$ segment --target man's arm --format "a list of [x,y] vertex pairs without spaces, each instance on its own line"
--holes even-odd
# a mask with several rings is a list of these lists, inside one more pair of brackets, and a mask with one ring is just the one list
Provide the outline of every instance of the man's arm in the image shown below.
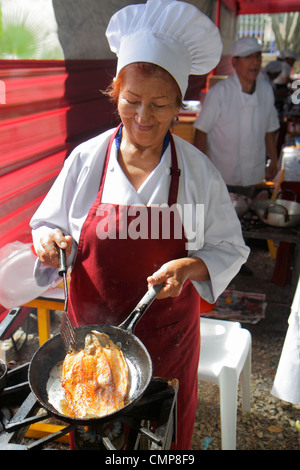
[[267,170],[267,172],[266,179],[271,180],[276,176],[278,170],[277,153],[276,148],[275,133],[273,132],[268,132],[265,137],[266,147],[267,152],[270,159],[270,164]]
[[206,154],[207,150],[207,134],[204,132],[198,129],[196,129],[194,140],[194,145],[201,151],[205,154]]

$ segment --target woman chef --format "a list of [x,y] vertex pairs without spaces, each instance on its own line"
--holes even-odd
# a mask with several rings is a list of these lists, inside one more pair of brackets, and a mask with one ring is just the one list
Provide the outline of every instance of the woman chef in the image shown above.
[[218,30],[212,22],[192,5],[172,0],[150,0],[145,4],[128,6],[115,14],[108,25],[107,34],[111,49],[118,54],[117,76],[109,93],[116,98],[121,125],[78,146],[68,158],[55,183],[31,221],[35,248],[39,258],[35,270],[37,283],[47,285],[57,276],[58,258],[57,247],[66,248],[69,263],[72,267],[70,288],[69,313],[74,325],[104,323],[117,325],[125,319],[147,290],[147,284],[164,284],[158,297],[137,325],[134,333],[143,341],[151,356],[155,376],[179,378],[177,436],[177,449],[190,449],[197,402],[197,371],[200,343],[199,319],[203,301],[213,303],[246,261],[249,250],[244,244],[239,223],[225,186],[219,174],[206,157],[193,146],[168,132],[178,113],[187,87],[188,74],[207,74],[219,61],[222,46]]

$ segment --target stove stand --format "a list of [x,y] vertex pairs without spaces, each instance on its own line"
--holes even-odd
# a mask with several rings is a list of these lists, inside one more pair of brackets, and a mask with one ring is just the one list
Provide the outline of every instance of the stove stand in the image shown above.
[[7,375],[7,385],[0,396],[0,450],[23,450],[46,449],[47,445],[62,436],[73,431],[71,440],[77,450],[169,450],[172,443],[176,441],[176,412],[178,384],[177,379],[153,378],[141,399],[129,410],[115,420],[101,421],[98,425],[86,426],[60,422],[63,428],[40,439],[29,441],[24,437],[30,424],[51,418],[49,412],[43,409],[30,389],[28,381],[28,363],[9,371]]

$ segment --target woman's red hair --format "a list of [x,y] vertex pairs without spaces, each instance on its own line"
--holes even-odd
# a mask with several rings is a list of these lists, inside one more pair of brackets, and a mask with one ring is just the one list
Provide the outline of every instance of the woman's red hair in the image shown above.
[[182,100],[180,88],[175,80],[171,75],[171,74],[161,67],[155,64],[144,62],[139,62],[128,65],[122,69],[121,69],[116,79],[115,78],[104,93],[111,98],[113,102],[118,103],[120,92],[124,82],[124,78],[126,71],[127,67],[133,66],[137,67],[139,71],[145,76],[150,76],[158,72],[167,80],[172,83],[177,88],[177,93],[176,104],[180,107],[182,107]]

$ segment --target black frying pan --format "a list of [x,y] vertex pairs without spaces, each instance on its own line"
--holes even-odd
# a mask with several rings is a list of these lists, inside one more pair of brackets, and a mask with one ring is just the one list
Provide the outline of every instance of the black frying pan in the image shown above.
[[48,400],[47,384],[51,371],[55,365],[64,360],[66,354],[61,335],[59,334],[53,337],[46,342],[37,350],[32,359],[29,367],[28,378],[30,387],[40,404],[53,415],[60,419],[71,423],[86,424],[90,424],[98,422],[101,420],[113,418],[133,406],[136,401],[143,395],[152,377],[152,363],[151,358],[147,350],[141,341],[133,334],[134,328],[145,312],[149,308],[161,289],[162,285],[151,287],[138,304],[122,324],[118,326],[102,325],[88,325],[76,328],[75,329],[77,349],[83,348],[85,336],[93,330],[97,330],[107,334],[114,343],[120,346],[129,368],[129,389],[127,398],[124,407],[117,411],[101,417],[85,419],[83,418],[72,418],[62,414],[51,405]]

